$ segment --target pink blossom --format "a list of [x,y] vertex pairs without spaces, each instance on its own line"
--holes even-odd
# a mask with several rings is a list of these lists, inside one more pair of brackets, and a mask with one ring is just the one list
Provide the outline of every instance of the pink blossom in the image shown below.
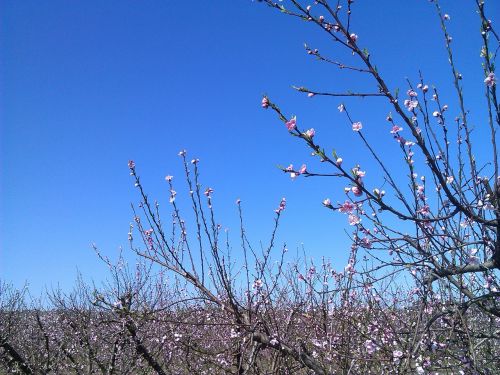
[[413,111],[418,105],[418,101],[416,100],[412,100],[406,99],[404,102],[404,104],[408,111]]
[[393,134],[394,134],[403,130],[404,129],[400,126],[396,125],[394,125],[391,130],[390,133]]
[[478,264],[479,262],[479,257],[477,256],[476,255],[478,251],[478,249],[476,248],[474,248],[470,250],[468,259],[468,263],[471,264]]
[[444,14],[443,17],[444,20],[450,20],[450,18],[449,14]]
[[180,156],[185,156],[187,151],[186,150],[182,150],[177,154]]
[[296,116],[294,116],[287,122],[285,124],[288,130],[291,131],[296,128]]
[[306,164],[303,164],[299,170],[299,172],[298,170],[299,174],[301,174],[306,173],[307,169]]
[[355,196],[359,197],[362,196],[363,192],[361,188],[358,186],[353,186],[351,190]]
[[339,157],[339,158],[336,159],[336,165],[340,167],[343,161],[343,159]]
[[495,73],[491,72],[490,72],[486,78],[485,77],[484,82],[488,87],[492,87],[496,84],[496,80]]
[[175,200],[176,194],[177,194],[175,190],[171,189],[173,190],[170,190],[171,195],[169,201],[171,203],[173,203]]
[[422,88],[422,90],[425,94],[429,89],[428,85],[424,85]]
[[315,136],[315,132],[314,128],[312,128],[308,130],[305,133],[305,135],[309,138],[313,138]]
[[269,101],[267,97],[264,97],[262,100],[261,104],[262,108],[267,109],[269,106]]
[[324,206],[329,207],[331,207],[331,200],[329,198],[325,198],[327,199],[323,200],[323,202],[322,202]]
[[494,281],[493,277],[491,276],[487,276],[486,281],[485,285],[484,283],[484,288],[490,289]]
[[351,214],[352,212],[356,207],[351,201],[347,200],[338,208],[339,212],[344,213]]
[[369,355],[371,355],[377,350],[377,346],[376,345],[372,340],[366,340],[364,345],[366,350]]
[[309,92],[307,96],[310,98],[314,96],[315,96],[315,94],[311,92]]
[[358,35],[354,33],[350,34],[350,39],[354,42],[356,42],[358,39]]
[[357,215],[353,214],[349,214],[348,219],[349,225],[356,225],[360,223],[361,221],[361,220]]
[[454,177],[452,176],[447,176],[446,179],[446,183],[449,184],[453,183],[454,179]]
[[406,139],[405,139],[399,135],[396,137],[394,137],[398,143],[406,144],[404,143],[406,143]]
[[339,111],[340,112],[342,113],[343,112],[345,108],[343,104],[341,104],[337,107]]
[[421,209],[420,208],[417,212],[425,216],[428,216],[430,213],[430,207],[427,205],[423,206]]
[[356,176],[360,177],[364,177],[366,174],[366,172],[364,171],[358,170],[357,169],[355,173],[356,175]]
[[191,164],[198,164],[199,163],[199,159],[192,159],[191,162]]
[[133,160],[129,160],[128,163],[129,170],[130,168],[131,170],[135,168],[135,162]]
[[394,352],[393,350],[393,355],[394,361],[398,362],[403,356],[403,352],[399,350],[395,350]]
[[166,182],[167,181],[168,182],[172,181],[173,177],[174,176],[168,175],[165,177]]
[[356,122],[352,124],[352,130],[358,132],[362,129],[362,123],[360,122]]
[[368,237],[364,237],[361,241],[361,244],[360,242],[361,247],[368,249],[371,249],[372,247],[372,242]]
[[262,288],[263,284],[263,281],[260,279],[256,279],[253,284],[253,288],[258,290]]
[[209,187],[205,190],[204,195],[208,197],[215,191],[212,188]]
[[407,95],[411,97],[417,97],[418,95],[414,90],[410,89],[407,91]]
[[285,169],[288,173],[289,172],[293,171],[293,164],[291,164]]
[[438,111],[434,111],[432,115],[435,117],[440,117],[441,115],[442,114]]
[[274,211],[278,214],[279,214],[285,209],[286,205],[286,199],[283,197],[280,202],[279,207]]

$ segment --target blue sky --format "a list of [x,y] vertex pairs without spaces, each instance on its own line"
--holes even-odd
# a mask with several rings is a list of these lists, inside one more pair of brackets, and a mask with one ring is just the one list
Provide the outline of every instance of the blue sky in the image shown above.
[[[308,99],[289,88],[293,84],[330,91],[367,90],[372,86],[359,76],[318,63],[304,53],[303,42],[349,64],[353,58],[333,45],[315,28],[248,0],[138,1],[29,1],[3,0],[0,6],[0,91],[1,157],[0,278],[20,286],[27,280],[36,294],[44,285],[70,288],[79,269],[86,277],[101,280],[107,273],[89,246],[94,241],[104,253],[114,257],[120,246],[127,247],[127,234],[132,215],[129,204],[139,201],[128,172],[127,161],[133,158],[149,193],[167,206],[168,193],[164,175],[182,176],[178,150],[187,149],[190,156],[201,158],[202,181],[215,189],[214,202],[221,223],[237,231],[236,198],[242,198],[249,233],[254,242],[267,241],[272,225],[274,209],[283,195],[289,203],[280,231],[280,242],[286,241],[291,250],[303,245],[312,258],[329,257],[341,268],[346,262],[348,244],[343,233],[346,228],[345,218],[321,207],[321,201],[328,196],[334,201],[343,199],[340,181],[304,179],[291,180],[276,168],[276,164],[317,165],[303,146],[291,137],[272,113],[259,108],[262,94],[267,93],[288,115],[296,114],[303,128],[315,127],[320,144],[336,149],[350,165],[366,160],[361,147],[336,108],[340,100],[321,98]],[[420,68],[429,83],[437,85],[452,111],[457,112],[437,17],[431,4],[425,0],[401,1],[356,1],[353,13],[353,28],[392,88],[406,90],[405,77],[415,82]],[[478,17],[471,2],[442,1],[443,10],[451,15],[450,28],[459,69],[463,73],[467,104],[478,121],[477,139],[483,139],[484,105]],[[384,119],[389,107],[379,99],[369,100],[346,100],[355,118],[363,122],[366,134],[389,160],[397,148],[392,142]],[[489,14],[500,14],[500,2],[489,1]],[[179,185],[179,201],[187,192]]]

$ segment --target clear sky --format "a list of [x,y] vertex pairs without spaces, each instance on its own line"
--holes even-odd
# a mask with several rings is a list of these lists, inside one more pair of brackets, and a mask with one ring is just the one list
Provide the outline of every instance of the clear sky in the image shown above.
[[[298,179],[293,181],[277,169],[276,165],[300,164],[317,165],[307,149],[289,135],[273,113],[260,109],[261,94],[267,93],[289,115],[296,114],[303,128],[315,127],[320,144],[336,149],[350,165],[364,160],[362,148],[336,108],[340,100],[317,97],[310,99],[289,89],[293,83],[324,91],[367,90],[371,86],[358,75],[318,63],[304,52],[303,42],[349,64],[355,60],[329,43],[317,29],[250,0],[136,1],[72,1],[4,0],[0,2],[0,71],[1,179],[0,278],[20,286],[27,280],[36,294],[44,285],[70,288],[79,269],[86,276],[100,281],[107,272],[90,248],[94,241],[104,253],[115,257],[120,246],[127,247],[128,226],[132,216],[129,203],[139,201],[127,168],[127,160],[133,159],[150,195],[168,205],[167,173],[181,178],[181,165],[177,152],[184,148],[201,160],[202,181],[215,189],[214,202],[220,222],[232,230],[238,230],[235,200],[241,197],[251,239],[267,241],[272,225],[274,209],[283,195],[289,203],[280,230],[280,238],[292,250],[304,244],[307,254],[316,259],[328,255],[339,268],[346,263],[348,244],[343,233],[347,226],[343,216],[322,208],[322,199],[343,200],[341,183],[331,180]],[[420,68],[430,84],[438,86],[453,113],[459,113],[450,88],[451,77],[434,6],[426,0],[355,1],[352,29],[359,35],[359,44],[368,48],[376,65],[392,87],[406,91],[405,77],[415,83]],[[452,16],[449,23],[459,69],[464,75],[466,102],[478,124],[477,138],[481,141],[484,116],[483,77],[480,56],[479,20],[470,1],[442,1],[443,10]],[[346,100],[355,118],[363,122],[365,132],[387,158],[396,149],[384,120],[389,107],[381,99],[367,100]],[[489,1],[489,15],[500,15],[500,1]],[[179,201],[188,194],[178,185]]]

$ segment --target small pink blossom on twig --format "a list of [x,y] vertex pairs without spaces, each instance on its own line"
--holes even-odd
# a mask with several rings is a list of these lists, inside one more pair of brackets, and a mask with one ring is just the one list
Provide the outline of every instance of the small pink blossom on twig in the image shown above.
[[363,192],[361,188],[357,186],[353,186],[351,189],[351,190],[356,197],[358,197],[362,196]]
[[404,129],[400,126],[396,125],[394,125],[391,130],[390,133],[392,134],[396,134],[396,133],[401,131]]
[[413,111],[418,105],[418,101],[416,100],[405,99],[404,104],[408,111]]
[[399,362],[400,360],[403,356],[403,352],[399,350],[395,350],[394,352],[393,350],[393,359],[395,362]]
[[171,203],[173,203],[175,200],[176,195],[177,195],[176,191],[172,189],[173,190],[170,190],[171,195],[169,201]]
[[279,214],[286,208],[286,199],[283,197],[280,202],[279,207],[276,209],[275,210],[276,213]]
[[356,122],[352,124],[352,130],[358,132],[363,128],[361,127],[363,127],[361,122]]
[[414,90],[410,89],[407,91],[407,95],[411,97],[417,97],[418,95]]
[[357,177],[364,177],[366,175],[366,171],[362,171],[358,169],[356,169],[355,173]]
[[285,123],[285,124],[288,130],[291,131],[296,128],[296,116],[295,116]]
[[423,206],[420,210],[416,211],[424,216],[429,216],[430,212],[430,207],[427,205]]
[[492,87],[496,84],[496,80],[495,73],[492,72],[491,71],[485,79],[484,82],[488,87]]
[[370,355],[374,354],[377,349],[377,347],[375,343],[371,340],[366,340],[364,345],[367,352]]
[[209,187],[205,190],[204,194],[205,196],[210,197],[210,195],[215,191],[211,188]]
[[478,251],[478,249],[476,248],[472,248],[469,253],[468,262],[468,264],[478,264],[479,262],[479,257],[477,256],[476,255]]
[[314,128],[312,128],[308,130],[305,133],[305,134],[307,137],[312,139],[315,135],[315,131]]
[[338,211],[342,213],[344,213],[351,214],[356,207],[351,201],[347,200],[339,207]]

